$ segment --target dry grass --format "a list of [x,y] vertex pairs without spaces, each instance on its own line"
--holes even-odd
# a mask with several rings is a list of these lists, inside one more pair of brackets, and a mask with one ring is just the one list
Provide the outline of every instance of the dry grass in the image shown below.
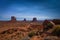
[[[0,22],[0,40],[20,40],[24,39],[24,37],[28,36],[28,33],[32,31],[37,32],[38,30],[40,30],[38,31],[43,30],[43,24],[42,26],[40,22],[17,22],[13,23],[9,22]],[[44,34],[37,36],[36,35],[30,38],[30,40],[43,40],[45,38],[40,36],[43,36],[41,35],[47,36]],[[50,29],[49,31],[51,31]]]

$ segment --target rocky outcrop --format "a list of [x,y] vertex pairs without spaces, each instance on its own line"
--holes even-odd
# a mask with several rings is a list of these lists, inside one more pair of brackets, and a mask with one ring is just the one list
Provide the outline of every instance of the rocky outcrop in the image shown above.
[[11,17],[11,22],[16,22],[16,17],[12,16]]
[[33,18],[32,22],[36,22],[37,20],[37,18]]

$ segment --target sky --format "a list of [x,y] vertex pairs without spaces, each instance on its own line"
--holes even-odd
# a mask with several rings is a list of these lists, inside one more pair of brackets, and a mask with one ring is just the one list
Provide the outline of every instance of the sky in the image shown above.
[[0,0],[0,20],[10,20],[11,18],[11,16],[15,16],[17,19],[18,20],[23,20],[25,18],[28,20],[30,20],[35,17],[39,20],[50,19],[60,19],[60,0]]

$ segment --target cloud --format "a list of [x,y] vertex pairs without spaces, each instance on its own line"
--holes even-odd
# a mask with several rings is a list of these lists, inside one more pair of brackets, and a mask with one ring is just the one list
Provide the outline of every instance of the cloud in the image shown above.
[[21,18],[19,17],[24,18],[30,18],[37,17],[39,19],[43,18],[41,19],[52,18],[59,18],[60,16],[60,0],[0,0],[0,17],[1,15],[0,19],[1,17],[6,18],[10,18],[12,16],[16,16],[17,18]]

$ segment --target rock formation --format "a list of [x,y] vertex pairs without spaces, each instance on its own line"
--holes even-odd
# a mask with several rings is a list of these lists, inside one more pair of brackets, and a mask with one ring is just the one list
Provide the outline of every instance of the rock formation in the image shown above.
[[31,21],[36,22],[37,20],[37,18],[33,18],[33,20]]
[[26,21],[26,19],[25,17],[23,21]]
[[11,22],[15,22],[16,21],[16,17],[12,16],[11,17]]

